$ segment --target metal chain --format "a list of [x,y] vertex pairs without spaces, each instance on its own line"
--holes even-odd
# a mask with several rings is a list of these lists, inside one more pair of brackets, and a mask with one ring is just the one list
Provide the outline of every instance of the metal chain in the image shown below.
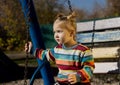
[[28,44],[29,38],[29,23],[28,23],[30,20],[30,0],[28,0],[28,4],[27,2],[29,12],[27,14],[27,19],[26,17],[27,25],[27,39],[26,40],[27,44],[27,48],[28,48],[26,52],[26,58],[25,62],[24,75],[24,85],[27,85],[27,78],[28,68],[28,64],[29,52],[28,54],[29,46],[29,42]]
[[29,37],[29,27],[27,27],[27,48],[28,48],[26,52],[25,67],[24,70],[24,85],[27,85],[27,79],[28,67],[28,63],[29,53],[27,52],[29,49],[29,45],[28,41]]
[[68,0],[68,2],[70,13],[72,13],[73,12],[70,0]]
[[28,63],[28,54],[26,57],[25,63],[24,76],[24,85],[27,85],[27,79],[28,67],[27,69]]
[[91,49],[95,48],[94,47],[94,41],[95,29],[95,25],[96,21],[94,19],[93,24],[93,28],[92,32],[93,30],[92,35],[91,44],[92,42]]

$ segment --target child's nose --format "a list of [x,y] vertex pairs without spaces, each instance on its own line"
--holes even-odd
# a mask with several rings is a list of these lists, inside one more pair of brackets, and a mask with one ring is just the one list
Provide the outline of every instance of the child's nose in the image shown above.
[[56,33],[55,38],[59,38],[58,33],[57,35]]

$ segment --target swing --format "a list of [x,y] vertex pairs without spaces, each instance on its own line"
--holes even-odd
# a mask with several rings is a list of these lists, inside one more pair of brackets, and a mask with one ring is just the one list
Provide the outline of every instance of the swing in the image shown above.
[[[22,7],[24,14],[27,25],[29,27],[28,31],[29,30],[32,42],[33,40],[34,42],[33,43],[34,47],[33,50],[35,50],[35,48],[40,48],[45,49],[45,47],[42,39],[42,35],[39,33],[37,32],[41,32],[39,28],[39,26],[36,15],[34,8],[34,6],[32,0],[20,0],[20,2],[23,8]],[[45,85],[50,85],[51,81],[53,83],[54,82],[53,77],[48,74],[44,74],[45,71],[47,73],[50,69],[45,67],[48,65],[48,67],[50,67],[48,63],[47,65],[42,68],[42,70],[40,70],[43,78],[46,79]],[[25,72],[24,79],[25,79],[24,82],[25,80],[24,85],[28,84],[27,83],[26,80],[27,66],[28,55],[27,54],[26,61]],[[37,60],[39,65],[43,64],[43,62],[39,60]]]

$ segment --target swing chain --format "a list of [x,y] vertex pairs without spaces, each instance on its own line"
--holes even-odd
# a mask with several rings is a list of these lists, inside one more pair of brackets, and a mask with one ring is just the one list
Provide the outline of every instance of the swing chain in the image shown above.
[[[28,5],[27,3],[29,12],[27,14],[27,19],[26,17],[27,25],[27,37],[26,41],[27,43],[27,47],[28,49],[27,50],[29,50],[29,42],[28,44],[29,38],[29,23],[28,23],[30,20],[30,0],[28,0]],[[29,55],[28,51],[26,51],[26,57],[25,62],[24,75],[24,85],[27,85],[27,79],[28,67],[28,61]]]
[[68,0],[68,2],[70,13],[72,13],[73,12],[70,0]]
[[[29,54],[26,50],[26,57],[25,62],[24,75],[24,85],[27,85],[27,79],[28,67],[28,60]],[[29,45],[28,41],[29,35],[29,27],[27,27],[27,49],[28,47],[27,51],[29,49]]]
[[28,59],[28,54],[26,57],[25,63],[24,76],[24,85],[27,85],[27,74],[28,70],[27,72]]
[[94,47],[94,40],[95,32],[95,28],[96,20],[94,20],[93,23],[93,27],[92,34],[92,38],[91,43],[92,41],[91,49],[95,48]]

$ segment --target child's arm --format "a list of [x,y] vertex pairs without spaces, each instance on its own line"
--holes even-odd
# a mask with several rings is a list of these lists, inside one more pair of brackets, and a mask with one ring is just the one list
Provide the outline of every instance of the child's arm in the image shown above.
[[[42,61],[44,59],[46,54],[45,55],[46,51],[46,50],[36,48],[34,52],[33,53],[35,54],[33,54],[36,58],[40,58]],[[33,45],[32,46],[32,42],[29,42],[25,44],[25,52],[27,53],[31,53]]]
[[45,50],[41,49],[36,49],[34,53],[34,55],[37,59],[38,58],[42,60],[46,59],[51,63],[55,63],[55,59],[53,55],[54,53],[53,49],[49,49]]
[[40,49],[38,48],[37,47],[34,53],[34,55],[35,57],[40,59],[43,60],[46,58],[46,50]]
[[78,70],[77,74],[80,75],[81,79],[81,81],[82,83],[89,82],[93,74],[93,71],[95,67],[94,63],[94,59],[92,55],[92,53],[90,49],[88,49],[84,52],[84,56],[82,57],[81,64],[83,68],[79,70]]

